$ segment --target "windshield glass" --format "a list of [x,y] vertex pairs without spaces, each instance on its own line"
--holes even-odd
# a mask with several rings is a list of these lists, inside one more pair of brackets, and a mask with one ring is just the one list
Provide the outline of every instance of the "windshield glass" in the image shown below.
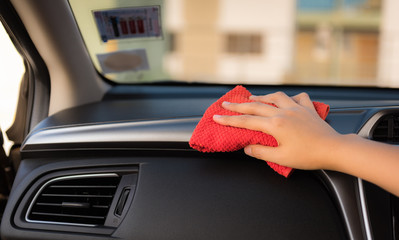
[[70,4],[93,62],[99,73],[108,79],[117,83],[144,83],[164,81],[172,81],[230,84],[260,84],[264,85],[277,84],[351,86],[382,86],[399,87],[399,34],[398,16],[399,1],[395,0],[267,0],[130,0],[70,0]]

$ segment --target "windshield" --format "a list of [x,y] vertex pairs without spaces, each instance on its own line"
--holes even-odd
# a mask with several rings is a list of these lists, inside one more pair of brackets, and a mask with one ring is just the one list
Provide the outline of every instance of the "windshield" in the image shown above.
[[395,87],[399,86],[399,50],[399,40],[398,14],[393,10],[393,5],[398,5],[398,0],[266,0],[120,0],[70,0],[70,4],[94,65],[104,77],[117,83],[144,83],[164,81],[175,81],[226,84],[259,84],[263,85],[278,84],[348,86],[374,86]]

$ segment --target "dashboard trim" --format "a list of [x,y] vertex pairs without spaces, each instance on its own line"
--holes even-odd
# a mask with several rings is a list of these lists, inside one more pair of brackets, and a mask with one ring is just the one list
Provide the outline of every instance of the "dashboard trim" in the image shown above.
[[77,143],[81,144],[90,143],[114,143],[151,142],[166,143],[170,142],[177,143],[187,143],[189,140],[195,127],[201,118],[194,117],[192,118],[185,118],[162,120],[157,120],[133,122],[114,122],[101,124],[77,125],[49,128],[42,129],[31,133],[27,138],[23,144],[21,151],[24,152],[35,150],[35,146],[41,146],[40,151],[54,149],[49,146],[56,146],[60,144],[73,144]]

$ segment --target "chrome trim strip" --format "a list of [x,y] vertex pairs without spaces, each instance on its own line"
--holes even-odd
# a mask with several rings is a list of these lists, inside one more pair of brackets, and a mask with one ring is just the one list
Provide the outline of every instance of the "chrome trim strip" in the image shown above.
[[[359,195],[361,208],[362,217],[366,237],[368,240],[372,240],[373,239],[372,232],[370,224],[368,211],[367,206],[366,199],[364,191],[363,182],[361,178],[357,178],[357,183],[359,191]],[[382,112],[378,112],[372,116],[362,127],[359,131],[358,135],[364,138],[370,139],[371,131],[374,126],[377,122],[384,115]]]
[[370,225],[369,217],[365,195],[363,186],[363,182],[361,178],[357,178],[358,182],[359,195],[360,199],[362,215],[362,217],[365,229],[366,235],[366,237],[368,240],[372,240],[373,238],[372,231]]
[[78,226],[91,227],[95,227],[98,225],[90,224],[81,224],[75,223],[59,222],[45,221],[35,220],[31,220],[29,219],[29,215],[32,209],[34,204],[42,191],[51,183],[63,180],[76,179],[82,178],[99,177],[117,177],[118,175],[114,173],[103,173],[101,174],[87,174],[75,175],[58,177],[50,180],[45,183],[39,190],[31,202],[25,216],[25,221],[30,223],[49,224],[61,225]]
[[193,130],[201,118],[189,118],[162,120],[158,120],[135,122],[102,123],[90,125],[85,125],[65,126],[61,127],[44,129],[33,132],[29,135],[23,144],[22,151],[27,145],[54,144],[81,143],[121,142],[188,142],[191,137]]

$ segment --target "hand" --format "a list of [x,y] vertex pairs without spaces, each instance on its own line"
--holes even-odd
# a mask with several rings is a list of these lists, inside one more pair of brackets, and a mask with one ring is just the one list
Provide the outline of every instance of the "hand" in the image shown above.
[[[214,116],[214,120],[219,124],[259,131],[269,134],[275,137],[279,144],[279,147],[273,147],[258,145],[250,145],[244,148],[245,153],[256,158],[277,163],[281,165],[301,169],[333,169],[334,163],[328,155],[333,153],[334,149],[334,145],[338,143],[342,140],[340,135],[323,120],[318,115],[309,97],[306,93],[302,93],[291,98],[281,92],[276,93],[263,96],[252,96],[249,98],[255,102],[241,104],[224,102],[222,105],[225,109],[244,114],[236,116]],[[265,103],[271,103],[276,104],[277,108],[270,105]]]

